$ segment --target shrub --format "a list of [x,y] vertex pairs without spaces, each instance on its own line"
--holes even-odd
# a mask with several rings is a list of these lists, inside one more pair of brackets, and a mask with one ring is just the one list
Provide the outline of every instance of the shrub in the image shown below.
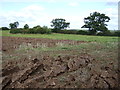
[[37,32],[35,33],[44,34],[47,32],[41,28],[37,28],[35,31]]
[[45,26],[42,27],[38,26],[40,27],[36,27],[28,29],[12,29],[11,28],[10,33],[16,34],[18,33],[29,34],[50,34],[51,33],[51,29],[49,29],[49,28]]
[[113,31],[107,30],[109,31],[104,32],[100,32],[96,35],[103,36],[120,36],[120,31],[119,30]]
[[51,29],[46,26],[43,26],[42,28],[45,32],[47,34],[51,34],[52,33]]
[[89,33],[89,32],[84,30],[81,30],[77,31],[77,34],[86,35],[90,34]]
[[35,33],[44,34],[50,34],[51,33],[51,29],[47,28],[49,27],[44,26],[42,27],[40,27],[34,28]]
[[24,29],[29,29],[29,25],[27,24],[25,24],[24,27]]
[[120,36],[120,30],[118,30],[114,32],[115,37],[116,36]]
[[21,33],[23,34],[30,33],[29,30],[30,29],[23,29]]
[[36,25],[38,26],[34,26],[33,29],[41,27],[40,25]]
[[0,28],[3,30],[9,30],[9,28],[5,27]]
[[112,33],[108,30],[106,31],[97,33],[98,36],[112,36]]
[[10,32],[11,33],[15,34],[20,33],[24,32],[23,31],[22,29],[11,29]]
[[77,34],[77,30],[59,30],[57,33],[70,34]]
[[56,29],[50,29],[53,31],[51,32],[58,33],[62,30]]

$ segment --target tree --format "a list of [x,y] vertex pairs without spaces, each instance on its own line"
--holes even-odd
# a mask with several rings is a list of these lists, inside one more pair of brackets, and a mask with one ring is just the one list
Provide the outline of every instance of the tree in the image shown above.
[[54,19],[50,22],[52,23],[51,27],[53,27],[53,31],[56,32],[59,30],[65,29],[65,28],[69,27],[70,23],[68,22],[66,22],[66,20],[61,18],[57,18],[55,19]]
[[24,29],[29,29],[29,25],[27,24],[25,24],[24,27]]
[[40,28],[42,27],[39,25],[36,26],[34,26],[33,29]]
[[2,30],[9,30],[9,28],[7,27],[1,27]]
[[16,26],[12,23],[9,24],[10,29],[14,29],[15,27]]
[[91,15],[86,18],[84,18],[84,23],[86,24],[81,27],[82,28],[89,28],[89,33],[93,35],[94,35],[98,32],[96,31],[105,32],[109,29],[106,27],[108,25],[104,23],[107,22],[109,22],[110,18],[104,14],[100,14],[99,12],[94,12],[90,14]]
[[8,26],[12,29],[15,29],[19,26],[19,22],[17,21],[13,23],[8,24],[10,25]]

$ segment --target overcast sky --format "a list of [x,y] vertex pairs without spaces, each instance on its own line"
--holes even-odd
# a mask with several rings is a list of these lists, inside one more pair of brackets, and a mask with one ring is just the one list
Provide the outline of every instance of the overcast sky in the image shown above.
[[23,27],[26,23],[27,24],[31,27],[38,25],[42,26],[46,25],[46,26],[50,27],[52,19],[58,18],[62,18],[66,19],[67,22],[70,22],[70,29],[81,29],[81,26],[84,25],[84,18],[90,15],[90,13],[92,13],[96,11],[102,13],[104,13],[111,18],[110,22],[106,24],[108,24],[108,29],[111,30],[117,30],[118,28],[118,1],[120,0],[0,0],[0,27],[6,26],[9,27],[9,23],[11,23],[17,21],[20,23],[19,27]]

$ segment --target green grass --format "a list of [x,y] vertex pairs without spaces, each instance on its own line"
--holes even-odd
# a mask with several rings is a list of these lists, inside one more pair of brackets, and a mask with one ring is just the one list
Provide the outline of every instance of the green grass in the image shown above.
[[67,34],[55,34],[57,33],[49,34],[10,34],[9,31],[0,31],[0,36],[5,36],[20,37],[24,37],[39,38],[44,38],[53,39],[57,39],[61,40],[59,39],[66,40],[70,40],[85,41],[92,41],[95,42],[93,41],[100,42],[114,42],[118,41],[118,37],[103,36],[96,36],[82,35]]

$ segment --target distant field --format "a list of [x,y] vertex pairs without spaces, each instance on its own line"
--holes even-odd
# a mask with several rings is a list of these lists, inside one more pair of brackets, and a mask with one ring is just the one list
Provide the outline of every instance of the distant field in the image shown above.
[[66,34],[55,34],[57,33],[49,34],[10,34],[9,31],[0,31],[0,35],[2,36],[6,36],[19,37],[24,37],[39,38],[44,38],[53,39],[57,39],[61,40],[59,39],[66,40],[70,40],[85,41],[92,41],[101,42],[118,41],[118,37],[114,37],[104,36],[95,36],[81,35]]

